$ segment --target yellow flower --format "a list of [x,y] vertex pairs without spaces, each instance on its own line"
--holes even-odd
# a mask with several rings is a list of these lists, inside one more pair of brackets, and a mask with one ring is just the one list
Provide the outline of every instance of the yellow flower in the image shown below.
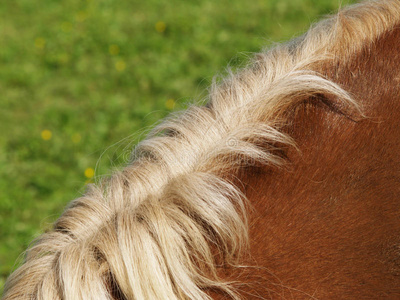
[[165,107],[170,110],[174,109],[175,105],[176,104],[174,99],[168,99],[165,103]]
[[72,23],[68,22],[64,22],[61,24],[61,28],[63,32],[67,33],[71,31],[73,26]]
[[84,174],[87,178],[91,178],[93,177],[95,172],[94,169],[89,167],[89,168],[86,169],[84,173]]
[[76,144],[80,142],[81,140],[81,135],[79,133],[75,133],[77,134],[72,135],[71,139],[74,144]]
[[43,49],[45,47],[46,43],[45,39],[41,37],[39,37],[35,39],[35,43],[34,43],[36,48]]
[[75,19],[76,19],[77,22],[84,22],[88,17],[88,16],[87,12],[83,11],[79,11],[76,15]]
[[163,21],[159,21],[155,24],[155,28],[157,32],[162,33],[166,30],[166,25]]
[[120,72],[124,71],[126,68],[126,63],[122,60],[118,60],[115,65],[116,70]]
[[57,59],[59,63],[64,64],[64,65],[68,63],[70,59],[69,55],[66,53],[61,53],[57,55]]
[[41,132],[41,136],[43,140],[50,140],[52,137],[52,132],[49,130],[44,130]]
[[119,46],[117,45],[110,45],[109,48],[109,52],[111,55],[115,55],[119,54],[120,50]]

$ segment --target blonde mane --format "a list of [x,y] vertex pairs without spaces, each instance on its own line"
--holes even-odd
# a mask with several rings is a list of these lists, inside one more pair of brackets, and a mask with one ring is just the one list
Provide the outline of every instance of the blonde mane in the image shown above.
[[207,106],[193,106],[179,115],[168,118],[158,126],[134,149],[133,162],[98,185],[91,185],[83,196],[73,201],[54,225],[54,229],[42,235],[27,252],[24,264],[11,275],[6,284],[3,299],[211,299],[204,290],[210,288],[222,290],[235,299],[239,298],[232,283],[223,281],[218,275],[217,268],[223,264],[235,266],[246,252],[248,243],[248,226],[246,218],[246,198],[232,176],[240,168],[252,162],[278,166],[285,162],[271,150],[278,145],[295,146],[295,142],[281,130],[287,122],[284,115],[291,107],[311,97],[323,94],[337,98],[340,105],[362,115],[362,109],[356,100],[339,86],[316,72],[319,66],[347,60],[363,47],[400,22],[400,2],[396,0],[368,2],[350,7],[317,24],[301,37],[256,55],[248,67],[212,85]]

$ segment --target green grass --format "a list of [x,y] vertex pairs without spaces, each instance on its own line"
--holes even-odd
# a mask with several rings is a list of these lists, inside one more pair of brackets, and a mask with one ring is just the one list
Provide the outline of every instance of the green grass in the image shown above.
[[55,0],[10,0],[0,2],[0,294],[6,278],[22,258],[22,253],[34,237],[50,227],[68,202],[81,194],[90,176],[90,168],[95,169],[95,178],[109,174],[110,170],[125,163],[133,146],[155,122],[173,110],[183,109],[191,99],[202,99],[214,74],[223,73],[228,64],[235,67],[244,63],[250,54],[275,41],[283,41],[306,30],[311,22],[336,9],[339,0],[260,0],[249,1],[237,0],[169,1]]

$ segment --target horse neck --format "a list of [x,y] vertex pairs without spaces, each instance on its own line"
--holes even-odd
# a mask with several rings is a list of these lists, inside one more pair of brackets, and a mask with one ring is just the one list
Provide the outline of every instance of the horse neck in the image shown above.
[[[341,86],[364,106],[366,117],[357,120],[325,104],[323,99],[309,99],[290,112],[287,131],[295,140],[300,150],[288,149],[286,154],[289,163],[284,168],[256,167],[247,170],[239,177],[245,186],[245,192],[253,208],[250,212],[250,229],[251,253],[243,264],[250,267],[224,270],[227,279],[243,283],[239,288],[244,299],[279,299],[283,297],[327,299],[333,297],[343,299],[361,299],[398,296],[400,292],[400,225],[399,221],[400,177],[400,53],[397,48],[400,43],[400,28],[386,33],[371,44],[365,46],[348,60],[331,62],[316,70]],[[216,300],[223,296],[214,294]]]

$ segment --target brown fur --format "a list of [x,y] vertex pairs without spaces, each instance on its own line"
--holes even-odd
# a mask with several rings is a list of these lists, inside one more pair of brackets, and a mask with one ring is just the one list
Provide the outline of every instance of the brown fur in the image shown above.
[[[137,147],[131,164],[108,179],[89,187],[85,194],[72,202],[50,231],[42,235],[27,252],[24,264],[8,278],[3,299],[170,299],[208,299],[207,292],[215,298],[251,299],[399,299],[400,245],[399,201],[400,131],[400,90],[399,79],[400,5],[398,0],[369,1],[346,9],[310,29],[305,36],[257,55],[248,67],[212,86],[207,107],[194,106],[179,115],[165,120]],[[252,207],[246,208],[247,198]]]
[[[300,152],[290,148],[286,154],[290,163],[286,168],[254,167],[251,173],[243,173],[239,178],[246,184],[245,192],[254,209],[250,213],[251,256],[243,264],[257,267],[221,271],[230,279],[240,282],[239,289],[244,299],[400,299],[400,85],[398,80],[400,71],[400,30],[399,26],[372,43],[366,43],[360,51],[344,62],[339,59],[320,67],[317,70],[340,85],[365,107],[366,118],[357,120],[334,109],[335,99],[331,105],[310,99],[292,110],[291,123],[286,129],[299,146]],[[211,293],[214,299],[223,299],[224,295]]]

